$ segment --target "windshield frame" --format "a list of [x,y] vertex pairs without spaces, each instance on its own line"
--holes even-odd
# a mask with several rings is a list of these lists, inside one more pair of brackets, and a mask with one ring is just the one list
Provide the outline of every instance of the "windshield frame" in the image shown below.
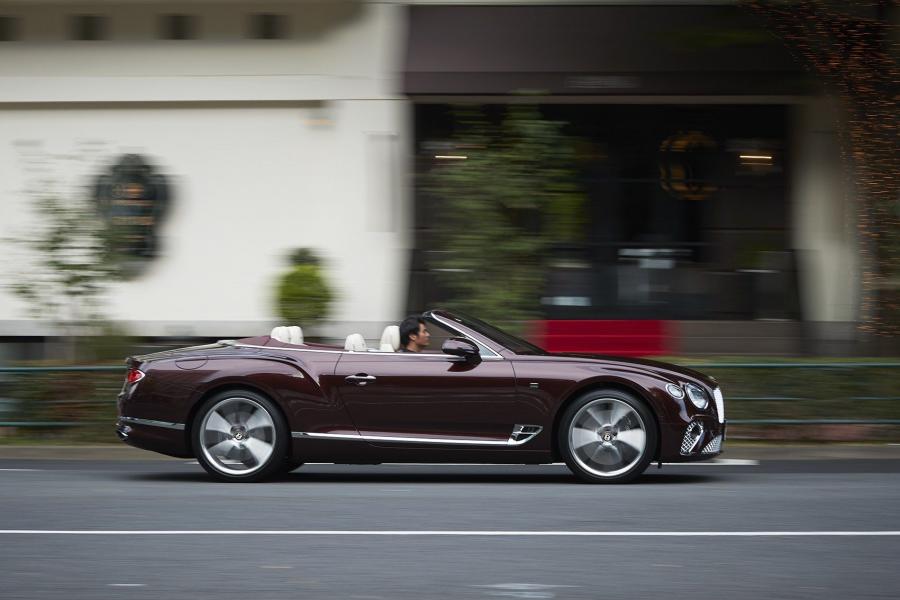
[[541,356],[550,354],[540,347],[473,316],[462,313],[439,310],[431,310],[424,313],[424,317],[435,318],[439,321],[446,320],[456,325],[466,328],[469,332],[487,340],[513,354],[517,356]]

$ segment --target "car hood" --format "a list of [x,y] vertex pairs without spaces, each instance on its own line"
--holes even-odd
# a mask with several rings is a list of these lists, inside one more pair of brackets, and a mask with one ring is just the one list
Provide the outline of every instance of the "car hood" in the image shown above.
[[568,361],[595,363],[624,366],[643,370],[671,379],[691,379],[699,381],[712,388],[718,385],[717,381],[712,377],[690,368],[669,363],[647,359],[584,353],[553,353],[546,356]]

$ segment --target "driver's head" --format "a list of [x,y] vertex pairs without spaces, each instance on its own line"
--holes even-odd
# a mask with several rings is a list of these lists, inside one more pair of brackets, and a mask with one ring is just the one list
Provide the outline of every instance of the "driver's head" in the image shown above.
[[414,352],[419,352],[429,345],[430,338],[430,334],[427,330],[424,319],[418,316],[409,316],[401,322],[399,326],[400,340],[400,346]]

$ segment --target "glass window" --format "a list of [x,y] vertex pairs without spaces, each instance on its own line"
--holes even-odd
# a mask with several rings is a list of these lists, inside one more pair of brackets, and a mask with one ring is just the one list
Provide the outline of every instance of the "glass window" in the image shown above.
[[160,38],[168,40],[189,40],[197,38],[197,19],[194,15],[176,14],[163,15],[160,19]]
[[252,14],[250,28],[249,37],[255,39],[262,39],[266,40],[283,39],[286,37],[287,29],[287,20],[286,15],[265,13]]
[[82,14],[80,15],[74,15],[71,19],[71,30],[70,39],[80,41],[98,41],[107,39],[107,32],[106,17],[101,15]]
[[19,38],[19,19],[15,17],[3,15],[0,15],[0,42],[17,41]]
[[482,335],[497,342],[506,348],[517,354],[530,355],[539,355],[546,354],[546,351],[526,341],[472,316],[459,313],[455,313],[455,320]]

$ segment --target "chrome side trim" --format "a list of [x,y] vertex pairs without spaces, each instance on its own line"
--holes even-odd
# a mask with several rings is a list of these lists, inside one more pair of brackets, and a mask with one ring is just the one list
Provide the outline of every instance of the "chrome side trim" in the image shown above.
[[451,445],[494,446],[519,446],[525,444],[536,436],[542,431],[542,427],[529,425],[515,425],[511,436],[506,440],[493,440],[454,438],[427,438],[411,436],[391,436],[336,433],[320,433],[295,431],[291,434],[293,438],[304,438],[381,442]]
[[[374,351],[358,352],[343,350],[329,350],[298,348],[288,348],[272,346],[264,346],[248,344],[235,343],[233,347],[256,348],[268,350],[305,352],[326,353],[349,354],[360,356],[388,356],[406,359],[408,358],[417,359],[438,359],[446,361],[454,357],[441,353],[414,353],[386,352]],[[482,360],[505,360],[500,355],[490,355],[488,356],[482,356]],[[485,346],[489,350],[491,349]]]
[[186,426],[182,423],[167,422],[155,420],[122,416],[117,419],[122,422],[158,427],[177,430],[184,430]]
[[290,351],[315,352],[322,353],[337,353],[342,354],[346,351],[340,350],[325,350],[302,348],[289,348],[273,346],[266,346],[238,343],[234,343],[234,347],[252,348],[267,349],[265,350]]

